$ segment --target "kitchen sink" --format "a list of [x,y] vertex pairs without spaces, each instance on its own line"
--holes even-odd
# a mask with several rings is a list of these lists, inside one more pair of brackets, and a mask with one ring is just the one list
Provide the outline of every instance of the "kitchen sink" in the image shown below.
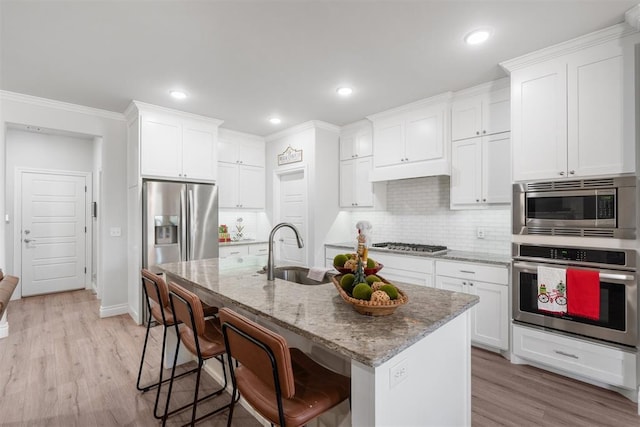
[[[300,284],[305,285],[318,285],[332,282],[331,281],[332,274],[328,273],[324,276],[323,280],[319,281],[314,280],[307,277],[309,270],[307,267],[295,266],[283,266],[274,268],[274,275],[276,278]],[[258,273],[266,273],[266,270],[262,270]]]

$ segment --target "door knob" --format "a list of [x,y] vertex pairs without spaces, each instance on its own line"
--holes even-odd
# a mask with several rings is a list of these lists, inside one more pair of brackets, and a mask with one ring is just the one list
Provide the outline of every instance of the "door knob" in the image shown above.
[[29,229],[25,229],[24,232],[24,234],[28,235],[29,233],[30,235],[30,230]]
[[24,241],[26,243],[35,242],[35,239],[33,239],[25,238]]

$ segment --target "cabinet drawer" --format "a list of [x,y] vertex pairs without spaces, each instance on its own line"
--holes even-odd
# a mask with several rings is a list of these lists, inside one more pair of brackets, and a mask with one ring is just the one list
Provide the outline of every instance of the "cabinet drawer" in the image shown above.
[[248,246],[248,253],[251,255],[263,255],[267,256],[268,254],[268,244],[254,244]]
[[517,356],[575,374],[609,384],[632,389],[637,388],[636,373],[636,355],[616,348],[558,335],[530,328],[513,325],[513,352]]
[[430,258],[426,258],[410,256],[397,255],[378,252],[373,252],[369,251],[369,256],[385,266],[382,271],[386,270],[387,267],[399,270],[405,270],[420,273],[433,274],[433,267],[434,261]]
[[508,285],[509,281],[508,274],[508,268],[480,264],[445,261],[438,260],[435,267],[437,275],[470,279],[499,284]]
[[248,247],[247,245],[235,245],[233,246],[223,246],[219,247],[219,258],[238,257],[244,256],[249,254]]

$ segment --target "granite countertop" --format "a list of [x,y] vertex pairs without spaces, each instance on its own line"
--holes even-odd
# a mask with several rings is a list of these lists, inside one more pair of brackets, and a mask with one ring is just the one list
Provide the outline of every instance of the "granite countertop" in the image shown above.
[[[490,254],[478,252],[467,251],[449,250],[445,253],[439,254],[433,254],[422,252],[412,252],[382,248],[369,247],[369,252],[391,253],[409,256],[422,257],[445,260],[454,261],[472,262],[497,265],[507,267],[511,265],[511,257],[506,255]],[[349,243],[341,243],[325,244],[325,246],[348,249],[353,251],[355,244],[351,242]]]
[[203,260],[163,264],[159,266],[172,280],[179,278],[179,282],[199,295],[202,300],[209,303],[220,303],[241,308],[311,341],[368,366],[376,367],[430,334],[477,303],[478,296],[406,284],[399,285],[409,298],[408,303],[398,308],[392,315],[376,317],[361,315],[341,299],[332,283],[314,286],[302,285],[278,279],[273,282],[268,282],[265,274],[257,274],[258,266],[215,258]]
[[269,242],[265,240],[244,239],[243,240],[226,242],[219,242],[219,246],[221,247],[226,246],[238,246],[242,245],[259,244],[266,244]]

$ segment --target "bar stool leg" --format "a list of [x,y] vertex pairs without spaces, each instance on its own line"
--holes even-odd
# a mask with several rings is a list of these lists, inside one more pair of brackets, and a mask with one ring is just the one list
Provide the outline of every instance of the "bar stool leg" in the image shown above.
[[140,386],[141,376],[142,371],[145,357],[150,330],[151,321],[152,317],[149,310],[149,315],[147,321],[145,339],[142,352],[139,369],[137,381],[136,386],[137,390],[145,392],[149,390],[153,385],[142,387]]

